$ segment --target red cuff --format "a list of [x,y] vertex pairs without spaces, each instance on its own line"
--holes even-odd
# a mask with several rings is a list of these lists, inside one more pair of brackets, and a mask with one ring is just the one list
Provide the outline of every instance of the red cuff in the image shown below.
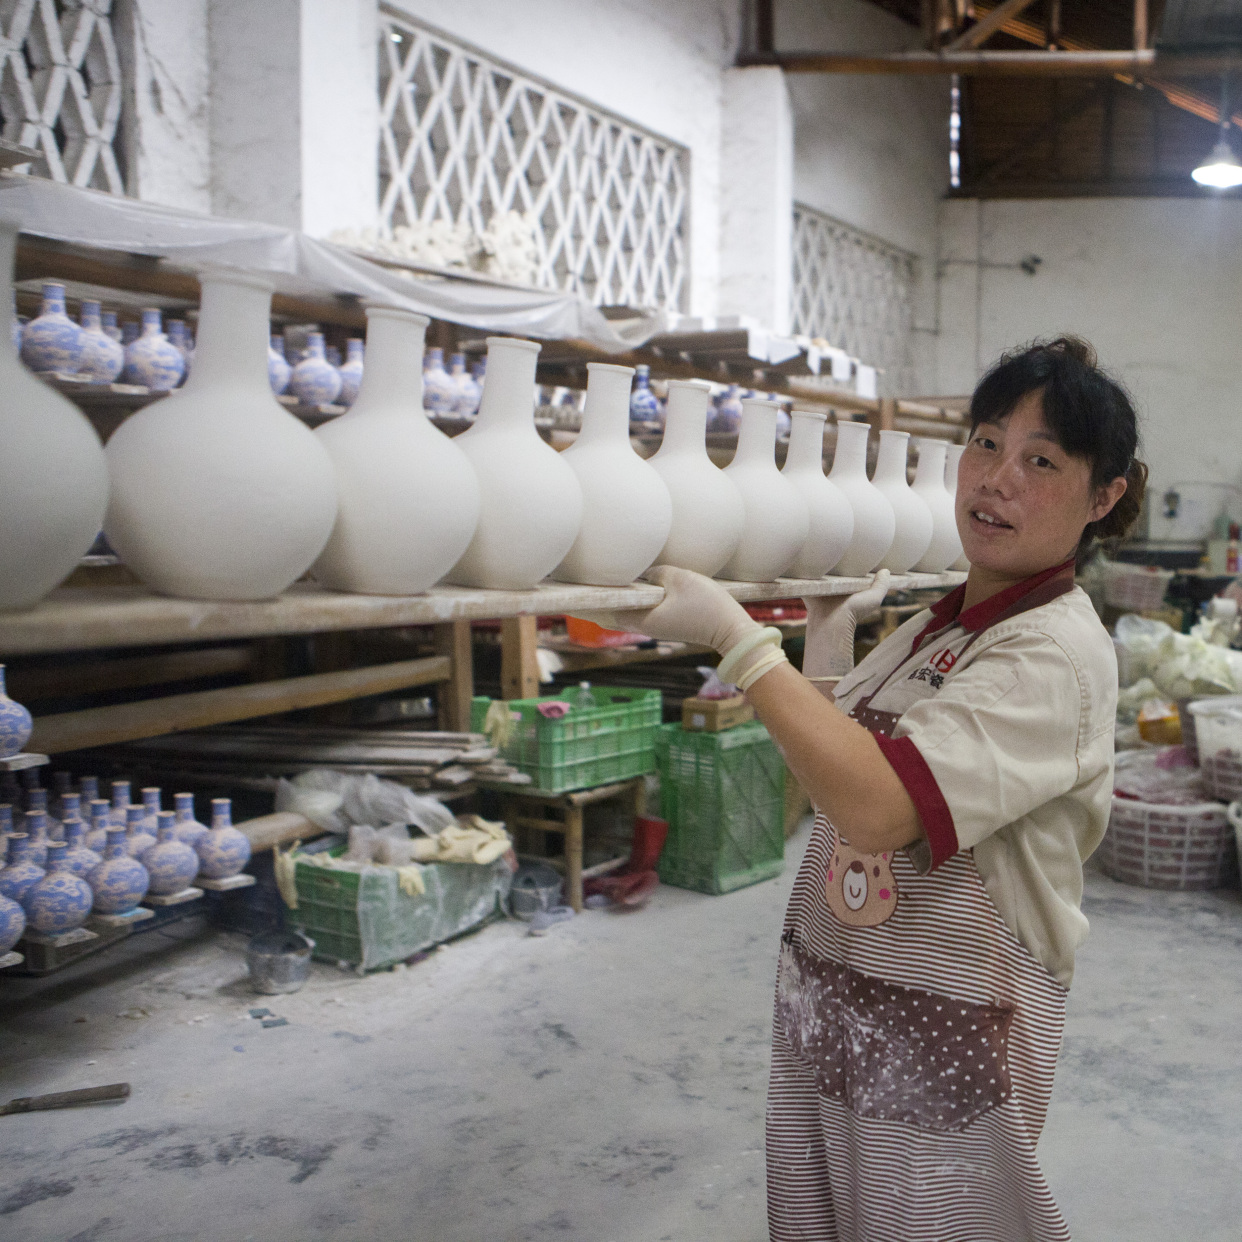
[[959,851],[958,839],[950,810],[932,772],[910,737],[892,738],[875,734],[875,741],[906,789],[919,813],[930,850],[933,870]]

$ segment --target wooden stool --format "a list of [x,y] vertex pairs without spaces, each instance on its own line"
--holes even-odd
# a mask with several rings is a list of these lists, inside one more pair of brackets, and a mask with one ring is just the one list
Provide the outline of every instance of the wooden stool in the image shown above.
[[642,815],[645,809],[645,777],[636,777],[628,780],[586,789],[550,794],[510,786],[496,787],[501,794],[504,822],[512,834],[520,827],[563,835],[567,894],[570,906],[578,913],[583,909],[583,807],[618,797],[627,797],[632,800],[635,816]]

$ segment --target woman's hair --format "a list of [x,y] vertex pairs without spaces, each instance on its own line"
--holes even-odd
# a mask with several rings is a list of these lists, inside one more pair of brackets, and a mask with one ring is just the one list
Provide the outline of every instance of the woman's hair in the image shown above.
[[1107,515],[1085,527],[1076,555],[1081,566],[1097,540],[1124,536],[1139,515],[1147,481],[1148,467],[1135,456],[1139,444],[1136,411],[1125,389],[1098,366],[1094,349],[1084,340],[1069,335],[1049,340],[1037,341],[1022,349],[1005,354],[980,381],[972,397],[969,412],[972,435],[981,422],[998,423],[1008,416],[1026,393],[1041,390],[1044,419],[1064,451],[1090,462],[1092,488],[1101,488],[1119,476],[1125,478],[1128,488]]

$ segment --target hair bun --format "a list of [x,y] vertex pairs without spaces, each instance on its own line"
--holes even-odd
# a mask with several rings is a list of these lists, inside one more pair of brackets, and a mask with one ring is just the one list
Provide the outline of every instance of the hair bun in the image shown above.
[[1097,354],[1089,342],[1079,337],[1071,335],[1064,335],[1046,343],[1044,347],[1050,350],[1062,353],[1072,358],[1088,368],[1095,368],[1098,364]]

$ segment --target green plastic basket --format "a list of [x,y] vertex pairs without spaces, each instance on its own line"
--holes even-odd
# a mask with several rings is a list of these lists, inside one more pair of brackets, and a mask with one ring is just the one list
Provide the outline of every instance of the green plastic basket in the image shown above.
[[[595,708],[574,708],[560,719],[546,719],[537,711],[540,703],[574,700],[581,688],[559,695],[507,702],[515,721],[512,737],[501,753],[504,760],[532,778],[533,790],[548,794],[593,787],[646,774],[655,770],[654,742],[662,720],[662,696],[659,690],[604,686],[590,688]],[[472,699],[472,731],[480,731],[492,701],[485,696]]]
[[686,732],[677,724],[662,727],[656,739],[656,753],[661,782],[662,815],[669,822],[669,834],[658,865],[660,879],[669,884],[711,894],[721,894],[780,875],[784,859],[784,761],[761,722],[754,722],[716,733]]

